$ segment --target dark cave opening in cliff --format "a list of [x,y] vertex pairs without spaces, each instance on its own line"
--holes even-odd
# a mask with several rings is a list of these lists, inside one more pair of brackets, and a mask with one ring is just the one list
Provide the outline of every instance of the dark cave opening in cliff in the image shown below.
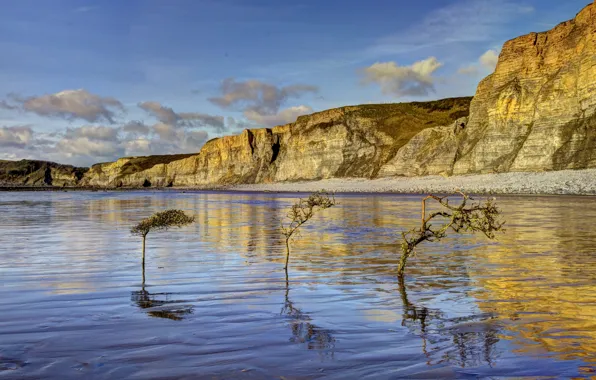
[[272,157],[270,163],[274,163],[277,158],[279,154],[280,148],[280,144],[279,140],[272,144],[272,150],[273,152]]

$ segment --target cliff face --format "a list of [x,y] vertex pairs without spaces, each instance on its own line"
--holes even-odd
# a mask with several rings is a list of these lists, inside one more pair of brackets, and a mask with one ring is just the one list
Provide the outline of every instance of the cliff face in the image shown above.
[[124,158],[112,163],[94,165],[81,181],[81,185],[115,187],[162,186],[204,186],[321,179],[335,177],[376,177],[384,164],[402,147],[420,131],[451,123],[460,116],[467,115],[471,98],[455,98],[429,102],[353,106],[329,110],[301,117],[294,123],[269,129],[246,130],[236,136],[227,136],[209,141],[198,154],[181,156],[159,156]]
[[495,72],[480,83],[477,93],[472,103],[468,125],[462,132],[453,173],[458,174],[485,172],[557,170],[596,167],[596,2],[583,9],[575,19],[560,24],[548,32],[531,34],[508,41],[503,47]]
[[534,33],[504,43],[495,72],[482,81],[471,104],[469,118],[460,120],[453,126],[425,130],[414,138],[381,170],[380,175],[464,174],[518,171],[536,171],[591,168],[596,167],[596,1],[582,10],[575,19],[560,24],[548,32]]
[[10,187],[31,186],[77,186],[87,170],[86,168],[79,168],[67,165],[62,165],[51,162],[29,160],[13,161],[8,161],[0,160],[0,186]]

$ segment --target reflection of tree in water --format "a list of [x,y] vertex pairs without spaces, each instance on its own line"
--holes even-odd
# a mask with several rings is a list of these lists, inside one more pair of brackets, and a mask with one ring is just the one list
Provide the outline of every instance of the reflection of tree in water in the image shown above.
[[308,314],[295,307],[289,296],[289,284],[288,275],[286,271],[285,303],[283,307],[281,313],[291,319],[290,324],[292,335],[291,342],[299,344],[305,344],[308,350],[317,350],[324,356],[334,357],[335,339],[332,335],[331,331],[321,328],[311,323],[311,319]]
[[143,265],[143,281],[141,290],[131,292],[131,300],[140,308],[145,310],[149,316],[160,318],[165,318],[178,321],[193,313],[193,305],[182,305],[181,303],[188,302],[184,300],[170,299],[175,293],[151,293],[145,289],[145,271]]
[[169,299],[174,293],[149,293],[143,286],[141,290],[131,292],[131,299],[136,305],[142,309],[147,309],[147,314],[153,317],[164,318],[180,321],[193,312],[193,307],[190,305],[179,305],[185,300]]
[[495,345],[499,341],[498,334],[501,326],[490,322],[491,315],[485,314],[454,318],[447,318],[439,311],[417,306],[409,301],[403,276],[399,280],[399,290],[404,309],[402,325],[421,337],[423,341],[423,353],[428,359],[427,364],[432,365],[432,351],[442,352],[441,358],[434,364],[447,363],[458,364],[461,368],[479,366],[485,363],[492,367],[498,354]]

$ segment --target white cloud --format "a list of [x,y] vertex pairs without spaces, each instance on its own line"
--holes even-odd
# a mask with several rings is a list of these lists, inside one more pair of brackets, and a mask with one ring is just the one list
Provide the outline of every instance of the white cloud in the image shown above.
[[147,101],[145,102],[139,103],[139,107],[144,110],[156,117],[160,122],[171,124],[175,124],[178,120],[178,115],[174,112],[172,108],[164,106],[157,102],[151,101]]
[[157,122],[159,123],[154,124],[152,128],[155,134],[157,134],[161,140],[170,141],[171,141],[175,140],[177,135],[177,131],[175,127],[173,125],[161,122]]
[[138,106],[159,120],[160,122],[174,126],[189,128],[212,127],[219,131],[225,131],[224,116],[216,116],[195,112],[185,112],[177,113],[171,108],[154,101],[140,102]]
[[499,53],[497,50],[491,49],[482,54],[478,60],[478,62],[461,68],[458,70],[458,74],[471,76],[475,76],[481,73],[485,74],[488,69],[489,73],[494,71],[497,65],[499,57]]
[[124,155],[125,151],[119,141],[98,140],[87,137],[64,137],[63,139],[59,140],[55,146],[57,153],[64,155],[68,158],[72,158],[76,156],[91,157],[95,160],[111,160]]
[[79,166],[81,161],[87,164],[99,161],[111,160],[119,157],[125,154],[126,152],[121,140],[119,128],[115,128],[104,126],[96,126],[90,125],[74,128],[67,128],[55,145],[46,147],[55,157],[64,159],[71,162],[76,162]]
[[434,85],[435,79],[433,75],[443,64],[438,61],[436,57],[430,57],[426,59],[416,62],[409,66],[400,66],[393,61],[387,62],[378,62],[364,69],[363,70],[363,82],[366,84],[374,83],[380,85],[384,94],[392,95],[397,97],[408,96],[424,96],[434,91]]
[[208,132],[201,130],[190,130],[177,128],[171,125],[159,122],[152,127],[154,134],[154,138],[151,139],[149,149],[152,154],[168,154],[191,153],[198,152],[202,146],[208,139],[209,136]]
[[498,61],[499,57],[499,53],[495,50],[489,50],[483,54],[479,59],[480,63],[484,66],[492,71],[496,68]]
[[151,141],[147,138],[139,138],[137,139],[124,141],[124,146],[127,156],[134,156],[151,155]]
[[66,131],[65,136],[69,138],[87,138],[95,140],[108,141],[117,141],[119,138],[119,129],[103,126],[91,126],[84,126],[77,128],[67,128]]
[[33,140],[34,132],[29,126],[18,126],[8,127],[4,126],[0,128],[0,147],[15,147],[22,148],[27,146]]
[[213,97],[209,99],[212,103],[224,108],[237,105],[241,106],[243,110],[250,110],[262,115],[271,115],[277,113],[284,102],[291,98],[298,98],[307,93],[315,93],[319,90],[316,86],[300,84],[281,87],[255,80],[250,80],[243,82],[237,82],[232,78],[228,78],[222,82],[221,87],[222,97]]
[[[303,105],[280,109],[290,98],[298,98],[306,94],[318,92],[318,88],[312,85],[298,84],[281,87],[256,80],[250,80],[242,82],[236,82],[232,77],[222,81],[221,88],[222,95],[218,97],[213,97],[208,100],[225,109],[236,106],[242,111],[245,118],[254,123],[269,126],[284,124],[295,121],[297,116],[313,112],[311,107]],[[228,124],[235,128],[251,128],[250,123],[238,121],[233,118],[228,118]]]
[[272,126],[281,125],[289,123],[296,121],[297,117],[303,115],[312,113],[314,111],[311,107],[304,105],[300,105],[284,109],[273,115],[263,115],[253,110],[248,110],[244,112],[245,117],[250,120],[256,123],[268,126]]
[[138,135],[146,135],[150,132],[150,128],[146,125],[143,123],[139,121],[131,121],[122,126],[122,130],[127,133]]
[[25,98],[13,95],[12,100],[17,103],[19,103],[23,110],[37,114],[41,116],[57,117],[69,120],[81,119],[90,122],[98,122],[105,121],[110,123],[114,123],[114,118],[118,112],[123,112],[123,106],[117,99],[110,97],[103,97],[90,93],[82,88],[77,90],[67,90],[54,94],[50,94]]

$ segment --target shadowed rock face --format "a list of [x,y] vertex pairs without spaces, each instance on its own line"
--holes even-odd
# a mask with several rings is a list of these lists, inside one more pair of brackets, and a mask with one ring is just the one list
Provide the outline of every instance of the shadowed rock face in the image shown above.
[[4,186],[9,187],[13,186],[17,187],[22,186],[77,186],[81,179],[88,169],[86,168],[79,168],[67,165],[61,165],[53,162],[26,160],[16,161],[8,161],[0,160],[0,186]]
[[[126,187],[205,186],[323,179],[335,177],[357,177],[370,178],[396,176],[444,175],[520,171],[536,171],[591,168],[596,167],[596,1],[582,10],[574,19],[560,24],[548,32],[529,34],[504,43],[495,72],[480,82],[474,98],[457,98],[428,102],[351,106],[329,110],[298,118],[297,122],[269,129],[244,130],[240,135],[222,137],[208,142],[198,154],[123,158],[115,162],[95,165],[80,179],[66,175],[63,169],[50,169],[50,182],[27,172],[21,178],[13,174],[10,181],[29,185],[71,183],[87,186]],[[4,173],[0,162],[0,181],[7,182],[8,174]]]

